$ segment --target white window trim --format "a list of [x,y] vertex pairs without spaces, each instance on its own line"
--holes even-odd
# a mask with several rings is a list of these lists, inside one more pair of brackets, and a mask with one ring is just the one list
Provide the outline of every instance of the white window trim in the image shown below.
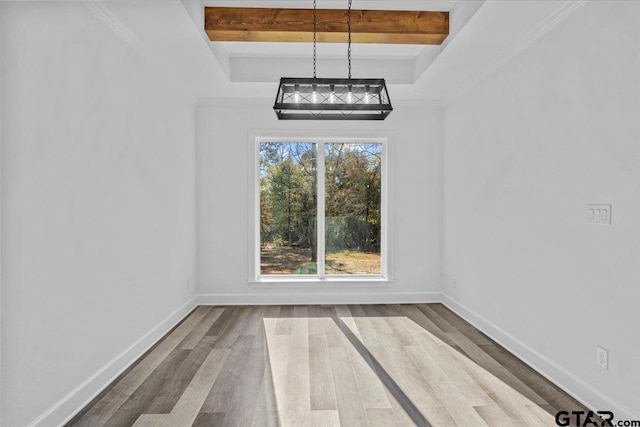
[[[248,138],[248,213],[248,283],[255,287],[308,287],[314,284],[322,283],[323,287],[343,287],[368,285],[386,287],[393,282],[393,213],[389,208],[392,204],[392,186],[393,152],[389,132],[345,132],[307,131],[303,132],[271,130],[267,131],[248,131]],[[341,142],[348,143],[361,143],[366,142],[382,144],[382,171],[381,214],[382,218],[381,235],[381,275],[333,275],[317,276],[295,275],[260,275],[260,204],[259,161],[259,146],[261,142],[308,142],[320,144]],[[324,159],[318,157],[318,186],[324,185]],[[318,216],[318,236],[324,236],[324,219]],[[319,271],[321,271],[320,264],[325,262],[318,257]],[[318,244],[324,246],[324,238],[318,240]],[[319,204],[320,209],[324,209],[324,199]],[[323,154],[323,150],[318,150],[319,155]]]

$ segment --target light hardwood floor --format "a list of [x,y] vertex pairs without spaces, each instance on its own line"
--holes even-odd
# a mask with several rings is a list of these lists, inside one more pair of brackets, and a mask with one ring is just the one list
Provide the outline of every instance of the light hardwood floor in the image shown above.
[[508,352],[441,304],[414,304],[408,305],[266,306],[200,306],[77,416],[68,426],[151,426],[155,427],[208,426],[422,426],[556,426],[554,416],[558,410],[586,410],[581,405]]

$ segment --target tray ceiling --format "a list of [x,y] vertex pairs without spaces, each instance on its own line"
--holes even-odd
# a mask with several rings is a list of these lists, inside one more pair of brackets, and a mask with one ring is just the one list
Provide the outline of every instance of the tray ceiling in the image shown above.
[[[451,16],[450,33],[443,45],[385,44],[353,43],[352,48],[353,77],[365,77],[384,76],[390,84],[412,84],[417,80],[439,54],[447,43],[462,26],[459,18],[467,14],[463,9],[477,9],[482,2],[476,1],[463,2],[455,0],[442,1],[416,0],[390,2],[382,0],[355,1],[352,8],[376,10],[457,11],[458,17]],[[296,77],[310,76],[312,72],[312,43],[211,41],[207,39],[209,46],[225,71],[231,82],[277,82],[281,76]],[[347,64],[346,59],[347,47],[346,43],[319,43],[317,49],[318,77],[346,77]],[[204,6],[232,7],[293,8],[311,8],[312,1],[242,1],[200,2]],[[317,7],[339,9],[347,5],[347,1],[327,0],[317,0]],[[201,28],[204,35],[204,19]]]

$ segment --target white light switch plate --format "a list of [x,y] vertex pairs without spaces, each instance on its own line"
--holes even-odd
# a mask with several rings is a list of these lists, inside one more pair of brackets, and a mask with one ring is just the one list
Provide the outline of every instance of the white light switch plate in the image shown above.
[[587,223],[611,225],[611,204],[587,204]]

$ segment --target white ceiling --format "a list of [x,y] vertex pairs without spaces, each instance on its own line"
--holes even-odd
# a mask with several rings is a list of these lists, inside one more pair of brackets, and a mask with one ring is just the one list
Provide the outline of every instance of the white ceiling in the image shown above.
[[[449,101],[470,88],[561,23],[583,4],[585,0],[470,0],[448,1],[413,0],[355,0],[354,7],[366,9],[401,8],[409,10],[427,10],[450,9],[450,37],[439,47],[428,46],[424,47],[388,45],[384,46],[354,46],[353,77],[387,77],[392,100]],[[204,32],[204,6],[211,3],[198,0],[95,0],[90,3],[99,9],[105,24],[111,26],[116,34],[153,64],[158,73],[166,75],[169,81],[197,98],[250,99],[271,100],[275,93],[279,76],[311,76],[311,52],[304,54],[304,43],[293,48],[301,51],[288,51],[284,45],[267,49],[255,42],[244,45],[211,43]],[[340,54],[341,45],[320,45],[318,76],[344,76],[346,71],[345,59]],[[227,1],[226,5],[278,7],[302,7],[304,3],[296,0],[276,1],[235,1]],[[318,0],[323,7],[338,7],[347,0]],[[225,5],[221,0],[215,5]]]
[[[459,0],[353,0],[352,5],[353,9],[396,10],[418,10],[449,11]],[[297,8],[312,8],[313,5],[312,0],[201,0],[201,4],[205,6],[234,7]],[[338,9],[347,7],[348,0],[317,0],[316,4],[318,9],[327,8]],[[476,1],[474,0],[463,0],[466,1]],[[428,10],[423,8],[428,6]]]
[[[312,58],[312,45],[308,43],[277,43],[227,42],[210,42],[220,46],[232,57],[267,57],[290,58]],[[404,59],[415,59],[425,46],[421,45],[397,45],[373,44],[352,44],[352,58],[385,59],[393,58]],[[317,43],[317,57],[320,61],[327,58],[335,59],[336,58],[346,60],[347,50],[347,45],[342,43]]]
[[[230,42],[209,42],[211,50],[223,66],[231,82],[277,82],[281,76],[302,77],[312,75],[312,43]],[[431,45],[353,44],[352,49],[352,59],[353,75],[359,77],[371,77],[384,76],[389,83],[410,84],[415,82],[442,50],[442,46]],[[394,1],[376,0],[355,0],[351,6],[355,9],[397,10],[452,11],[459,9],[477,10],[482,1],[478,0],[398,0]],[[322,43],[317,46],[317,72],[319,77],[347,77],[347,44]],[[249,1],[202,1],[200,6],[239,7],[266,7],[311,8],[313,4],[311,0],[302,1],[298,0],[280,1],[259,0]],[[317,0],[317,8],[347,8],[347,0]],[[449,38],[454,38],[455,34],[463,25],[453,25]]]

